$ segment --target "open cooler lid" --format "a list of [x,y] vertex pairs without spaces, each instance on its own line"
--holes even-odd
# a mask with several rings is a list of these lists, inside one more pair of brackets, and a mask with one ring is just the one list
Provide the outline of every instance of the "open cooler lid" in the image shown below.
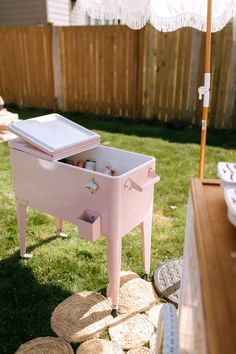
[[58,114],[50,114],[30,119],[24,121],[20,121],[10,124],[9,129],[18,136],[23,138],[34,146],[45,152],[55,160],[87,150],[97,146],[100,144],[100,136],[93,132],[73,122]]

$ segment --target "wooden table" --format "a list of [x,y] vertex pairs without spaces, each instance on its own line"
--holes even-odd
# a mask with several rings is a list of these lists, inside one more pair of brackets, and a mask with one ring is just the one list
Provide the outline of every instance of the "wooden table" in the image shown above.
[[180,341],[181,353],[210,354],[236,354],[236,228],[230,224],[227,218],[227,208],[224,199],[223,191],[218,180],[193,179],[191,183],[188,208],[184,254],[183,276],[182,277],[179,313]]

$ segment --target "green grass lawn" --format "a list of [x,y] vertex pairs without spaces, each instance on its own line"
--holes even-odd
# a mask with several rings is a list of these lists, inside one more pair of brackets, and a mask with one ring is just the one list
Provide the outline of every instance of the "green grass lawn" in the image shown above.
[[[30,209],[27,215],[27,239],[28,251],[33,251],[34,257],[30,260],[21,259],[19,255],[17,232],[17,224],[8,145],[3,142],[0,146],[0,297],[0,354],[10,354],[15,352],[19,345],[33,338],[40,336],[54,335],[50,327],[50,321],[51,313],[58,303],[73,293],[88,290],[98,291],[104,294],[108,281],[106,266],[106,238],[101,238],[93,244],[78,237],[75,225],[65,224],[65,230],[69,235],[67,239],[62,239],[55,237],[53,219],[49,216]],[[162,262],[182,256],[189,184],[191,178],[196,177],[198,173],[200,130],[195,128],[170,129],[152,122],[146,123],[84,116],[73,113],[64,113],[65,116],[95,131],[100,135],[103,144],[144,154],[155,156],[157,161],[156,170],[162,180],[155,186],[155,193],[152,244],[152,256],[151,275]],[[205,177],[210,178],[217,178],[217,161],[236,161],[236,132],[218,131],[209,131],[205,168]],[[123,239],[123,250],[122,269],[131,270],[141,275],[143,271],[140,231],[139,226]],[[39,110],[18,110],[20,118],[24,119],[47,113]],[[171,206],[177,207],[174,211]]]

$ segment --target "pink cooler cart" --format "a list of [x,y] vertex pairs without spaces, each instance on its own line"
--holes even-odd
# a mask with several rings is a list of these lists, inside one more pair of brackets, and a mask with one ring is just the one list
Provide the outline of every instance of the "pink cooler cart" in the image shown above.
[[[144,278],[150,272],[150,254],[154,185],[160,179],[155,174],[155,159],[152,157],[100,145],[100,136],[89,130],[57,114],[50,114],[24,121],[13,123],[10,128],[18,137],[10,141],[12,165],[18,222],[19,233],[20,253],[22,257],[31,257],[26,252],[26,210],[27,206],[37,209],[52,215],[56,218],[56,228],[58,233],[62,232],[62,221],[65,220],[78,226],[79,233],[88,240],[95,241],[101,234],[107,238],[107,251],[110,295],[112,300],[112,314],[116,316],[118,307],[121,259],[122,237],[139,224],[142,224],[144,267]],[[95,171],[73,165],[77,160],[82,161],[88,160],[97,162]],[[107,166],[112,166],[115,175],[106,174]],[[65,163],[69,159],[71,164]]]

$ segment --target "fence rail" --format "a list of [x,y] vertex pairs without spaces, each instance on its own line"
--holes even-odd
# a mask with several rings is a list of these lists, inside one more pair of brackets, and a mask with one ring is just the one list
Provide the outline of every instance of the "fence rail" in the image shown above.
[[[141,30],[135,31],[123,26],[54,27],[48,26],[12,27],[0,27],[0,93],[7,103],[14,103],[22,106],[69,110],[134,118],[157,119],[167,122],[177,119],[200,125],[202,104],[198,100],[197,87],[203,84],[205,34],[188,28],[169,33],[157,32],[152,26],[147,26]],[[209,123],[211,127],[236,129],[236,45],[233,39],[233,27],[231,23],[220,32],[212,35],[212,62],[211,99]]]

